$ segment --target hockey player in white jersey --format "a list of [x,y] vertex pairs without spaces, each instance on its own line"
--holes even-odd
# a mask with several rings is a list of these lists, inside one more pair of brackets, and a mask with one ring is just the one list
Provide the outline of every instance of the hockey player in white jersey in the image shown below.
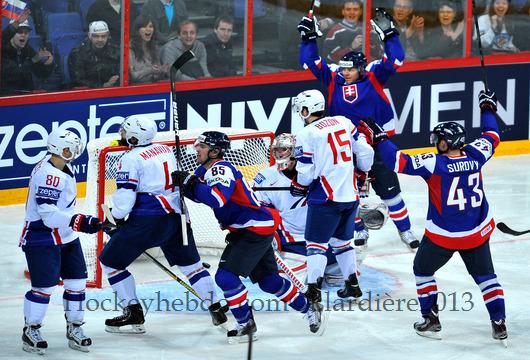
[[121,135],[130,148],[120,160],[116,179],[117,189],[113,196],[112,214],[118,225],[118,229],[111,234],[111,238],[104,248],[100,256],[102,266],[111,286],[124,306],[124,315],[106,320],[106,332],[145,333],[143,309],[137,297],[134,277],[126,268],[147,249],[160,246],[170,266],[177,265],[210,310],[214,326],[226,322],[227,318],[220,305],[212,278],[200,260],[189,223],[187,227],[188,245],[183,246],[180,216],[179,189],[174,185],[170,174],[178,168],[173,151],[169,146],[152,143],[157,131],[156,122],[144,116],[132,115],[125,119],[120,130]]
[[[256,196],[264,205],[275,208],[280,212],[281,220],[274,236],[273,246],[278,253],[299,279],[304,282],[307,273],[306,268],[307,264],[306,259],[307,254],[306,243],[304,236],[307,212],[307,201],[306,197],[292,196],[289,191],[273,189],[289,187],[292,179],[296,176],[296,160],[294,156],[295,138],[293,134],[283,133],[275,138],[271,146],[271,152],[276,164],[260,171],[254,179],[253,187],[256,191]],[[324,279],[328,285],[342,285],[343,279],[333,253],[329,250],[325,253],[328,258]],[[271,190],[260,190],[260,187],[269,188]]]
[[308,289],[306,296],[314,303],[321,303],[321,281],[327,261],[325,254],[329,245],[333,250],[345,281],[345,287],[336,293],[342,298],[353,297],[359,299],[362,295],[356,274],[356,265],[355,252],[351,245],[353,237],[355,216],[358,205],[358,195],[355,183],[354,165],[352,153],[356,155],[356,162],[360,171],[368,172],[372,166],[374,152],[352,122],[343,116],[324,117],[325,101],[323,94],[317,90],[308,90],[297,95],[293,102],[294,111],[303,119],[305,126],[296,136],[295,157],[297,161],[296,169],[298,173],[291,183],[291,194],[295,196],[307,196],[308,206],[305,234],[307,245],[307,275]]
[[64,286],[63,301],[67,325],[66,334],[70,348],[86,352],[93,341],[83,333],[81,326],[84,322],[84,305],[87,270],[80,242],[76,232],[94,233],[100,230],[102,224],[98,218],[81,214],[75,214],[76,196],[76,180],[70,163],[82,153],[83,146],[78,136],[67,130],[55,129],[48,137],[47,142],[48,154],[33,169],[29,183],[25,222],[20,241],[20,245],[25,254],[30,275],[31,289],[25,294],[24,305],[25,324],[22,336],[23,350],[32,353],[44,354],[47,348],[47,343],[43,338],[40,331],[53,291],[62,278]]

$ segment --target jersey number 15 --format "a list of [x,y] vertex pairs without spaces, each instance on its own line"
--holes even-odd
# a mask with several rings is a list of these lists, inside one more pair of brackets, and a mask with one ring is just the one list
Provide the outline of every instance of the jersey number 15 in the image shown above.
[[[347,162],[352,160],[351,153],[351,144],[349,139],[343,140],[342,136],[346,134],[346,130],[342,129],[337,131],[333,133],[329,133],[328,136],[327,141],[331,148],[333,155],[333,163],[334,165],[338,163],[338,150],[340,150],[340,154],[343,162]],[[340,148],[346,146],[347,146],[349,151],[345,150],[341,150]]]

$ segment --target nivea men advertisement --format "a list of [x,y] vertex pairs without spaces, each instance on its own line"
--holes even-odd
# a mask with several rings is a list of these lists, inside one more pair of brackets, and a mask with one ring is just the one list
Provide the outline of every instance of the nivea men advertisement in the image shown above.
[[[68,128],[78,133],[84,143],[93,139],[117,132],[124,117],[134,114],[145,114],[157,122],[159,131],[172,131],[170,93],[130,96],[0,107],[0,189],[6,189],[26,187],[32,168],[46,153],[46,138],[48,133],[57,127]],[[478,92],[483,88],[481,67],[397,73],[385,86],[385,91],[394,109],[397,134],[392,140],[401,148],[428,147],[429,131],[441,121],[458,121],[465,126],[471,138],[480,134],[480,113],[478,105]],[[178,109],[180,128],[185,129],[226,126],[251,128],[278,133],[285,132],[294,132],[303,127],[303,122],[291,107],[291,99],[303,90],[315,88],[323,89],[317,81],[304,81],[299,82],[178,92]],[[499,101],[499,122],[502,140],[514,140],[529,139],[530,124],[530,64],[487,66],[488,86],[496,91]],[[73,163],[78,181],[86,180],[87,152]]]

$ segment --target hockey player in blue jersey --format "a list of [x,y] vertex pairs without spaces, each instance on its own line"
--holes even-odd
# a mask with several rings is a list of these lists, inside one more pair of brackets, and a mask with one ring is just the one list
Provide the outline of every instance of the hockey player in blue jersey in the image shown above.
[[[300,62],[303,67],[310,70],[318,80],[326,86],[328,91],[328,112],[330,116],[341,115],[348,117],[357,127],[361,119],[373,118],[390,136],[395,135],[395,125],[394,114],[389,100],[384,92],[383,87],[389,79],[404,62],[404,52],[399,40],[399,31],[395,28],[393,18],[383,9],[377,8],[371,23],[384,45],[385,55],[383,59],[368,64],[365,55],[361,52],[351,51],[344,56],[338,65],[328,65],[325,59],[319,56],[316,39],[319,35],[318,23],[314,18],[304,17],[298,26],[302,41],[300,49]],[[390,217],[399,231],[401,240],[411,248],[417,248],[419,243],[412,232],[407,208],[404,201],[400,195],[401,191],[397,175],[385,168],[377,151],[370,175],[371,182],[376,194],[388,205]],[[355,245],[365,245],[369,235],[359,216],[356,216],[356,228]],[[367,174],[358,173],[361,178],[365,178]]]
[[211,207],[222,229],[230,231],[226,237],[227,246],[222,253],[215,279],[217,284],[223,291],[231,311],[237,322],[236,328],[227,333],[228,343],[247,342],[250,335],[255,339],[257,329],[252,313],[247,301],[248,290],[239,277],[250,277],[251,281],[258,284],[261,290],[274,295],[294,309],[306,315],[311,332],[321,335],[324,331],[326,318],[323,314],[323,307],[313,307],[290,280],[285,279],[279,275],[271,242],[279,223],[279,213],[274,209],[262,206],[242,175],[233,164],[224,159],[225,152],[230,148],[230,140],[226,134],[216,131],[206,131],[199,136],[194,144],[197,155],[197,161],[200,165],[193,174],[183,171],[173,172],[174,182],[183,188],[187,197],[196,202],[203,203]]
[[76,180],[70,163],[82,154],[83,147],[79,137],[69,130],[57,129],[51,132],[47,140],[48,155],[36,165],[31,174],[29,185],[24,228],[20,240],[20,244],[25,254],[30,275],[31,289],[24,296],[24,312],[25,324],[22,336],[23,350],[33,353],[44,354],[47,348],[47,343],[42,337],[40,331],[53,291],[62,278],[64,286],[63,301],[67,325],[66,332],[69,348],[86,352],[92,343],[91,339],[84,334],[81,326],[84,322],[84,306],[87,270],[80,242],[76,232],[94,233],[100,230],[102,224],[98,218],[81,214],[75,214],[76,196]]
[[490,316],[494,339],[501,340],[506,344],[507,334],[505,322],[505,307],[503,290],[494,271],[489,245],[489,240],[495,226],[484,191],[481,169],[492,156],[500,141],[496,118],[497,101],[494,92],[487,90],[479,93],[482,134],[479,138],[466,145],[465,128],[456,122],[447,122],[436,125],[431,134],[431,143],[437,148],[438,154],[428,153],[411,156],[401,152],[388,138],[384,130],[373,121],[361,122],[361,129],[378,149],[386,165],[397,172],[423,177],[429,188],[429,205],[424,236],[414,259],[414,271],[423,321],[414,323],[414,328],[419,335],[429,337],[440,338],[441,325],[439,319],[437,300],[438,289],[434,276],[435,272],[448,262],[455,251],[459,253],[468,271],[481,290],[485,304]]
[[116,181],[117,189],[112,197],[113,203],[112,214],[119,226],[114,232],[100,255],[100,262],[111,286],[124,306],[123,315],[105,320],[106,331],[118,333],[145,333],[143,309],[137,297],[134,277],[126,268],[146,250],[159,245],[170,266],[177,265],[182,273],[188,278],[190,284],[209,308],[214,325],[219,325],[227,320],[216,294],[214,281],[201,262],[189,223],[187,227],[188,245],[183,247],[180,214],[179,190],[172,182],[171,173],[178,168],[173,150],[167,145],[152,143],[157,131],[156,123],[147,117],[139,115],[133,115],[126,118],[122,124],[120,131],[122,138],[130,148],[119,161]]

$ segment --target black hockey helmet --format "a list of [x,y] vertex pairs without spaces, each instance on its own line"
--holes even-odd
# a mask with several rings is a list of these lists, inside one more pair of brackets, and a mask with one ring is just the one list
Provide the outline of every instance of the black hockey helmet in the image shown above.
[[211,150],[219,149],[221,154],[224,154],[227,149],[230,149],[230,140],[226,134],[218,131],[206,131],[197,137],[196,143],[202,143],[208,145]]
[[460,149],[465,143],[466,132],[464,126],[452,121],[441,123],[434,128],[431,132],[430,139],[431,144],[436,146],[442,139],[446,141],[448,145],[448,150],[453,150]]
[[350,51],[343,56],[339,63],[340,68],[357,68],[360,74],[362,74],[367,64],[367,60],[365,55],[361,52],[354,51]]

